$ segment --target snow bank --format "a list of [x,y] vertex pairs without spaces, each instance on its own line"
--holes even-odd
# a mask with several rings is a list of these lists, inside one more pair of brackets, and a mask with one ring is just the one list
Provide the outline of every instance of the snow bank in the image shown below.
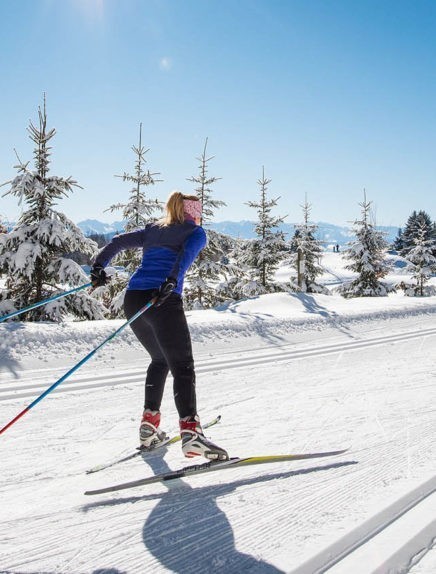
[[[384,318],[436,313],[436,297],[416,298],[408,298],[400,294],[393,294],[388,297],[345,299],[338,295],[275,293],[244,300],[214,310],[192,311],[186,312],[194,342],[224,340],[231,341],[236,337],[248,337],[253,335],[272,336],[309,329],[320,329],[328,326],[345,324],[353,322]],[[42,323],[18,323],[0,324],[0,367],[9,361],[27,356],[36,357],[62,356],[87,353],[122,324],[123,320],[105,320],[101,321],[66,322],[61,324]],[[128,328],[110,343],[112,349],[125,348],[138,344],[131,330]]]
[[[246,338],[256,335],[269,338],[304,330],[319,329],[358,322],[421,314],[436,313],[436,296],[409,298],[400,292],[386,297],[368,297],[345,299],[339,295],[277,293],[258,296],[222,306],[213,310],[188,311],[187,316],[194,343],[212,342],[216,341],[231,342],[235,337]],[[80,359],[123,324],[124,320],[99,320],[95,321],[65,322],[60,324],[46,323],[19,323],[0,324],[0,368],[13,365],[17,360],[30,357],[49,361],[55,357],[76,356]],[[345,269],[346,262],[339,253],[325,253],[322,260],[326,270],[321,282],[332,287],[346,280],[350,280],[354,275]],[[110,342],[109,348],[115,351],[140,346],[129,327]],[[387,279],[392,284],[404,279],[404,260],[398,256],[389,256],[391,271]],[[277,272],[276,280],[285,281],[289,278],[290,268],[283,265]],[[436,277],[429,282],[436,286]]]

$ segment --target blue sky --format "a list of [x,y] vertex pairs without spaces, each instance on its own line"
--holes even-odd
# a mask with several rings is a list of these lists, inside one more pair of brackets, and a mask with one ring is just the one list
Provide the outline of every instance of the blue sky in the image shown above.
[[[52,175],[73,176],[82,187],[58,207],[76,222],[90,217],[111,222],[118,216],[104,212],[111,204],[126,201],[130,185],[113,176],[133,171],[134,157],[131,146],[137,144],[139,125],[142,121],[149,170],[161,173],[162,182],[148,189],[151,196],[164,200],[173,188],[192,193],[194,185],[185,179],[196,174],[205,138],[209,137],[210,174],[223,178],[214,185],[215,196],[228,204],[216,213],[216,220],[255,219],[255,211],[244,203],[258,198],[258,181],[264,165],[271,197],[280,197],[277,215],[288,214],[287,222],[299,221],[305,193],[313,206],[312,219],[345,225],[357,217],[364,187],[373,204],[377,224],[402,226],[413,209],[425,209],[436,219],[436,3],[432,0],[104,0],[0,0],[1,129],[0,134],[0,182],[14,178],[15,148],[23,160],[32,159],[32,146],[26,130],[30,118],[35,122],[44,91],[47,95],[48,125],[58,130],[53,142]],[[0,215],[15,220],[21,209],[14,198],[0,198]]]

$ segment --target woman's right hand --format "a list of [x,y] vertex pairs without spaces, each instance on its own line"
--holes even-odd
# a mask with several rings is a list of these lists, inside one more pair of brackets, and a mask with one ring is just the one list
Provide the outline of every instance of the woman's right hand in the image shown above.
[[106,285],[108,281],[108,278],[104,269],[102,265],[95,265],[91,268],[90,275],[92,287],[96,288],[97,287]]

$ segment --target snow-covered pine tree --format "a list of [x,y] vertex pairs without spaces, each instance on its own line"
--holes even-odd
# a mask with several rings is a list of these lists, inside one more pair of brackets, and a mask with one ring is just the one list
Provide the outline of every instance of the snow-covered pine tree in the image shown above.
[[311,204],[308,203],[306,195],[305,202],[301,207],[303,211],[303,223],[295,226],[295,232],[291,241],[291,247],[292,257],[291,262],[297,273],[296,277],[291,277],[291,289],[295,284],[299,291],[306,292],[329,293],[324,287],[316,283],[316,278],[323,274],[323,269],[319,263],[323,253],[321,241],[316,238],[316,234],[318,227],[314,224],[309,222],[311,209]]
[[208,175],[209,163],[215,156],[207,156],[207,150],[208,138],[206,138],[202,155],[196,159],[200,162],[199,169],[199,174],[186,179],[197,185],[195,189],[196,194],[202,203],[203,209],[201,224],[202,226],[211,221],[215,213],[215,210],[226,205],[224,201],[213,199],[212,194],[213,191],[210,186],[222,178]]
[[217,294],[223,302],[229,302],[242,299],[246,297],[255,296],[263,291],[259,287],[259,283],[252,278],[252,269],[247,265],[246,254],[248,249],[251,244],[250,240],[230,238],[232,242],[229,246],[228,251],[228,256],[226,257],[227,265],[227,270],[225,278],[217,285]]
[[[28,207],[21,215],[17,224],[9,233],[0,235],[0,269],[7,275],[5,288],[0,293],[0,315],[17,310],[47,298],[60,291],[89,282],[89,278],[78,264],[65,255],[77,251],[93,256],[96,251],[96,244],[83,236],[81,230],[62,213],[57,211],[53,207],[58,200],[72,192],[74,187],[80,187],[71,177],[65,178],[49,175],[49,169],[51,150],[49,143],[56,133],[55,128],[47,130],[46,100],[44,95],[43,109],[39,109],[39,126],[35,126],[31,121],[28,129],[31,139],[35,145],[34,152],[35,170],[28,169],[29,162],[23,163],[18,157],[18,176],[2,185],[10,185],[9,190],[3,195],[12,194]],[[83,291],[82,291],[46,305],[20,316],[18,319],[59,321],[67,313],[81,319],[103,319],[105,310],[102,305]]]
[[417,213],[416,209],[409,217],[403,232],[402,238],[403,240],[403,246],[401,252],[402,257],[406,257],[409,251],[415,247],[415,239],[424,231],[424,238],[430,240],[433,235],[433,225],[430,216],[425,211],[421,210]]
[[209,163],[215,156],[207,156],[207,150],[208,138],[206,138],[204,148],[201,156],[197,158],[200,163],[198,175],[186,179],[196,184],[195,193],[202,203],[203,209],[201,224],[205,229],[207,237],[207,245],[200,253],[196,260],[192,265],[187,276],[187,284],[184,291],[184,295],[188,308],[206,308],[215,306],[222,300],[217,292],[216,287],[228,270],[226,256],[228,252],[229,238],[206,227],[213,217],[216,209],[226,205],[224,201],[214,199],[212,195],[213,191],[211,185],[222,178],[208,175]]
[[258,217],[255,227],[256,238],[245,242],[240,245],[238,258],[239,262],[243,261],[248,273],[248,279],[244,280],[245,285],[241,287],[246,296],[251,296],[280,290],[284,287],[275,282],[275,273],[280,263],[289,254],[289,249],[286,244],[283,232],[277,229],[286,217],[276,217],[271,214],[271,210],[276,207],[279,198],[267,200],[268,185],[272,182],[265,177],[265,171],[263,166],[262,176],[257,182],[260,187],[260,202],[251,201],[246,204],[257,209]]
[[434,244],[433,253],[436,257],[436,221],[434,221],[433,224],[432,234],[431,236],[433,240]]
[[392,245],[393,249],[398,252],[401,252],[404,246],[403,236],[403,232],[402,228],[399,228],[397,234],[397,235]]
[[413,296],[423,296],[426,294],[436,294],[435,288],[426,288],[426,284],[436,271],[436,257],[434,254],[435,243],[432,237],[428,238],[428,229],[427,222],[423,219],[417,222],[416,234],[414,241],[414,247],[409,248],[405,257],[409,263],[406,270],[412,273],[412,279],[416,280],[416,284],[408,284],[402,283],[398,286],[404,289],[406,295]]
[[338,290],[345,297],[380,296],[385,296],[392,288],[380,281],[388,272],[388,267],[384,259],[384,254],[388,246],[383,232],[377,230],[370,220],[371,214],[371,202],[367,201],[364,191],[364,201],[360,205],[362,209],[362,219],[354,221],[354,231],[356,239],[344,253],[344,257],[352,262],[345,267],[359,275],[353,281],[343,284]]
[[[120,178],[125,182],[133,183],[127,203],[119,203],[111,206],[105,211],[116,212],[122,210],[124,225],[124,232],[129,232],[142,228],[148,223],[157,220],[156,214],[160,214],[162,206],[158,199],[152,199],[146,196],[144,189],[162,180],[156,178],[160,173],[151,173],[149,169],[145,168],[146,161],[145,156],[148,151],[142,144],[142,123],[140,123],[138,146],[131,146],[136,158],[133,175],[126,173],[114,176]],[[125,292],[130,275],[138,268],[141,262],[142,253],[138,250],[125,250],[115,257],[110,264],[122,267],[124,271],[115,275],[107,286],[99,288],[95,291],[97,297],[101,297],[106,305],[110,310],[112,317],[122,316],[122,311]]]

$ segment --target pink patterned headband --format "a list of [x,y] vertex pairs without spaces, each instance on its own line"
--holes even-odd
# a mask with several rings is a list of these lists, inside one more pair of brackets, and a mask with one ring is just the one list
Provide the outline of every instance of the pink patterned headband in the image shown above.
[[200,200],[196,200],[183,199],[184,210],[185,216],[194,220],[197,218],[201,218],[202,214],[202,204]]

